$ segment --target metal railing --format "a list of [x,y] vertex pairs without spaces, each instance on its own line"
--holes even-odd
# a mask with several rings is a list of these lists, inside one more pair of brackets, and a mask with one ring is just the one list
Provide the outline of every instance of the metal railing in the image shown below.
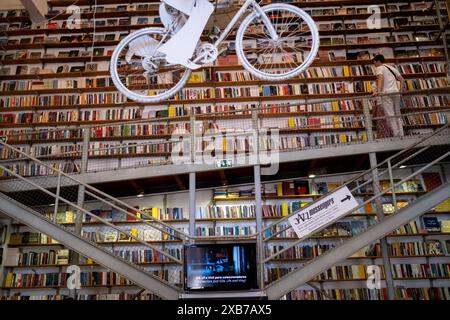
[[[9,196],[25,205],[33,208],[52,219],[53,223],[77,230],[90,240],[108,248],[112,254],[129,259],[133,262],[141,263],[139,258],[135,259],[130,253],[138,245],[142,250],[158,256],[157,260],[168,265],[167,269],[154,270],[150,267],[149,272],[174,285],[180,285],[183,278],[183,254],[179,246],[193,241],[210,240],[238,241],[259,239],[261,246],[258,250],[262,253],[258,260],[266,274],[262,289],[277,279],[270,276],[270,264],[293,248],[300,246],[306,239],[293,240],[291,226],[286,224],[288,218],[307,208],[307,206],[279,220],[254,234],[248,235],[203,237],[192,236],[185,230],[180,230],[154,217],[147,211],[136,208],[103,192],[52,166],[0,140],[2,150],[16,155],[16,158],[41,166],[59,179],[56,187],[46,179],[34,180],[27,179],[26,175],[15,172],[8,167],[6,161],[0,164],[0,168],[14,179],[15,190],[22,190],[24,185],[33,187],[31,192],[11,192]],[[349,186],[363,178],[365,182],[349,188],[353,192],[359,191],[364,195],[363,189],[373,183],[373,190],[367,194],[368,199],[358,207],[347,214],[363,208],[367,205],[375,203],[378,222],[383,218],[383,208],[381,200],[388,194],[393,198],[394,213],[398,211],[400,194],[396,189],[413,179],[417,179],[421,173],[449,156],[448,145],[448,122],[445,118],[447,123],[395,155],[385,160],[377,166],[345,184]],[[360,143],[373,140],[372,123],[373,119],[370,115],[369,104],[363,100],[363,116],[357,119],[365,128],[367,139],[352,143]],[[84,198],[94,200],[115,213],[115,217],[105,218],[83,206]],[[393,169],[400,169],[405,166],[419,165],[419,170],[396,181],[393,174]],[[289,241],[294,240],[290,245],[275,249],[271,240],[287,237]],[[140,223],[144,228],[128,228],[125,217],[130,217],[133,223]],[[379,179],[389,181],[385,188],[379,189]],[[252,128],[260,128],[259,123],[255,123],[256,116],[252,116]],[[251,131],[254,137],[256,132],[256,142],[260,137],[262,131]],[[66,220],[58,219],[59,213],[64,213]],[[198,137],[195,132],[188,137],[194,140]],[[193,159],[192,149],[188,149],[189,159]],[[88,158],[85,142],[83,157]],[[307,237],[311,241],[316,241],[317,237]],[[390,117],[376,117],[377,120]],[[148,263],[156,262],[151,258]],[[443,145],[437,149],[434,145]],[[337,237],[341,240],[349,237]],[[67,215],[72,217],[67,222]],[[96,232],[101,225],[101,232]],[[371,226],[366,224],[364,230]]]
[[[188,114],[183,116],[113,122],[86,126],[72,126],[12,134],[8,135],[8,143],[17,145],[20,150],[52,165],[67,173],[73,174],[82,173],[81,166],[86,168],[83,172],[98,172],[118,169],[177,164],[214,163],[219,160],[232,159],[237,164],[253,164],[264,156],[272,161],[275,154],[339,145],[365,143],[372,137],[377,140],[416,137],[418,133],[429,134],[435,129],[447,123],[450,112],[450,91],[445,89],[421,90],[404,94],[402,100],[405,111],[402,115],[387,116],[383,114],[383,106],[375,107],[380,99],[387,98],[395,94],[381,95],[377,98],[368,96],[350,97],[344,101],[333,99],[327,99],[253,107],[246,109],[197,114],[191,109]],[[13,170],[26,176],[41,175],[49,175],[48,170],[41,166],[32,166],[16,153],[9,153],[3,149],[0,161]],[[394,136],[391,128],[396,119],[402,122],[405,133],[404,137]],[[418,104],[416,99],[425,99],[429,105],[425,108],[413,109]],[[339,105],[343,112],[326,113]],[[311,110],[319,106],[324,109],[323,113]]]
[[[420,201],[421,197],[443,183],[440,176],[436,175],[423,179],[422,174],[426,174],[430,169],[448,161],[450,157],[450,148],[448,137],[449,124],[448,123],[428,137],[389,157],[370,170],[360,174],[345,183],[337,189],[306,205],[295,212],[278,220],[262,229],[260,235],[263,246],[261,262],[262,268],[265,272],[264,279],[264,288],[269,287],[294,270],[298,270],[335,248],[339,247],[356,235],[369,230],[387,217],[396,214],[403,208],[416,201]],[[344,186],[348,188],[353,195],[363,200],[358,202],[358,206],[350,210],[337,219],[332,220],[305,237],[299,239],[288,220],[293,217],[305,213],[317,203]],[[377,253],[380,249],[374,250],[373,246],[357,252],[355,258],[384,259],[381,268],[384,281],[392,283],[392,269],[387,252]],[[418,222],[414,221],[393,233],[408,235],[422,233],[421,228]],[[364,274],[355,274],[350,268],[341,280],[356,279],[365,279],[369,276],[364,268]],[[330,274],[319,270],[316,279],[311,279],[312,282],[331,278]],[[280,262],[283,262],[290,267],[278,268]],[[374,246],[383,247],[383,240]]]

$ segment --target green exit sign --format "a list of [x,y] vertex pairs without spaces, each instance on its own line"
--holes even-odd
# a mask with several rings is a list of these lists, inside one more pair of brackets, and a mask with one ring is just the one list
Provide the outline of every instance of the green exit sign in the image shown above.
[[216,163],[216,167],[219,168],[229,168],[233,166],[232,160],[226,159],[222,160],[218,160]]

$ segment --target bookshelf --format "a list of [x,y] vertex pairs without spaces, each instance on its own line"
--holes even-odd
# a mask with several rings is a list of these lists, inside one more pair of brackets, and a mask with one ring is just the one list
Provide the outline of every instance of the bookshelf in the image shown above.
[[[348,0],[336,1],[285,1],[306,9],[320,26],[321,52],[309,70],[297,78],[282,82],[268,82],[254,79],[236,63],[231,36],[228,58],[221,58],[216,65],[206,66],[195,72],[186,87],[173,100],[151,105],[128,101],[116,91],[109,80],[108,62],[112,51],[122,37],[132,31],[147,26],[159,26],[157,7],[160,1],[138,1],[102,0],[94,18],[91,1],[81,0],[83,25],[81,29],[69,30],[63,26],[68,14],[60,14],[72,1],[49,1],[51,25],[35,26],[21,13],[0,13],[1,42],[0,68],[0,136],[39,129],[60,128],[59,132],[36,134],[34,138],[10,139],[10,143],[65,168],[66,160],[80,160],[80,154],[59,156],[63,152],[80,150],[82,138],[79,126],[96,124],[100,129],[91,131],[91,148],[145,140],[168,141],[176,125],[184,126],[193,112],[198,120],[218,122],[219,131],[232,127],[237,123],[244,127],[252,120],[246,109],[257,106],[268,107],[257,116],[261,126],[281,128],[281,142],[286,149],[363,139],[360,133],[362,126],[355,118],[362,113],[361,105],[346,98],[371,94],[371,84],[375,79],[370,59],[376,52],[382,51],[387,57],[387,62],[396,65],[404,75],[411,95],[403,112],[446,110],[450,102],[445,95],[427,96],[413,94],[415,89],[448,86],[442,41],[433,38],[439,28],[435,19],[435,11],[424,10],[424,5],[431,2],[409,1],[409,8],[402,2],[381,4],[382,29],[369,29],[361,25],[370,15],[361,7],[381,2]],[[247,186],[244,194],[226,191],[227,197],[217,196],[213,190],[198,192],[199,204],[196,218],[198,235],[254,234],[254,197]],[[305,203],[320,198],[321,192],[298,194],[277,194],[277,183],[265,183],[267,193],[263,194],[264,224],[269,224]],[[137,205],[156,207],[155,216],[180,228],[188,228],[186,198],[166,195],[170,206],[164,205],[163,196],[133,202]],[[319,284],[335,298],[385,298],[384,289],[373,292],[360,287],[365,280],[361,279],[322,279]],[[130,284],[110,285],[102,287],[86,285],[79,297],[87,299],[130,299],[137,288]],[[397,243],[419,243],[423,245],[437,238],[445,244],[449,237],[447,233],[423,233],[406,228],[388,237],[392,247]],[[434,287],[427,275],[418,288],[398,287],[399,296],[450,298],[448,288]],[[448,256],[427,254],[426,246],[410,256],[391,253],[391,258],[418,264],[448,262]],[[98,154],[91,158],[97,160],[140,157],[167,158],[169,150],[130,151],[125,154]],[[67,265],[50,262],[37,265],[5,265],[3,273],[25,271],[37,267],[42,273],[63,272]],[[33,292],[22,297],[62,298],[66,294],[60,281],[44,288],[37,286],[25,289]],[[30,252],[34,250],[41,252],[64,250],[60,243],[9,243],[8,248]],[[445,118],[414,115],[407,119],[407,129],[434,128],[444,122]],[[347,235],[331,230],[329,234],[316,236],[310,247],[332,244],[346,239]],[[115,246],[119,250],[137,252],[140,245],[132,242],[102,241],[101,246]],[[380,256],[374,251],[364,255],[349,258],[346,263],[352,264],[379,262]],[[301,289],[289,294],[287,298],[324,298],[321,292]],[[163,272],[170,270],[170,263],[151,260],[140,262],[144,266]],[[313,255],[291,254],[273,264],[304,262]],[[152,121],[150,125],[126,125],[118,129],[113,122],[147,118]],[[180,242],[154,238],[148,242],[180,250]],[[377,216],[374,212],[358,212],[350,218],[368,223]],[[272,250],[282,248],[284,243],[296,238],[287,234],[273,239]],[[14,167],[18,171],[36,175],[46,173],[22,163]],[[331,104],[301,105],[322,98],[337,98],[339,102]],[[84,229],[96,239],[96,222],[84,221]],[[128,229],[141,227],[138,222],[117,220],[116,224]],[[427,216],[437,216],[441,222],[450,216],[448,209],[441,212],[429,212]],[[323,123],[335,119],[348,121],[346,128]],[[397,194],[405,199],[412,199],[421,191],[407,191]],[[22,289],[3,286],[2,294],[11,296]],[[23,225],[13,225],[14,233],[31,232]],[[100,266],[90,263],[82,263],[83,273]],[[305,123],[317,123],[317,128],[300,128]],[[369,191],[356,195],[360,200],[373,194]],[[92,35],[94,22],[105,21],[96,25],[96,38]],[[234,113],[213,115],[209,113],[230,111]],[[167,114],[171,119],[157,120]],[[141,298],[157,298],[148,294]],[[92,204],[91,210],[101,210]],[[73,227],[73,222],[67,222],[67,227]],[[76,129],[63,129],[69,125]],[[1,154],[3,160],[10,155]],[[175,209],[180,209],[175,219]]]
[[[445,295],[450,279],[450,231],[444,228],[444,221],[450,221],[450,199],[388,236],[388,255],[395,272],[394,277],[398,298],[429,294],[429,298],[449,299]],[[196,234],[204,237],[221,235],[250,234],[255,233],[253,184],[197,190]],[[265,269],[266,280],[273,279],[319,256],[369,225],[377,217],[372,206],[365,206],[363,210],[355,212],[268,262]],[[342,182],[352,178],[355,173],[313,177],[289,180],[263,182],[263,224],[269,225],[303,204],[313,201],[325,193],[339,186]],[[13,276],[33,269],[42,274],[63,273],[71,261],[58,259],[58,251],[64,254],[65,248],[47,237],[36,233],[20,223],[11,223],[12,236],[8,242],[8,250],[16,250],[15,263],[7,262],[4,266],[5,278],[9,272]],[[364,291],[367,276],[365,268],[370,265],[382,265],[381,245],[377,242],[360,250],[337,266],[320,275],[312,281],[336,299],[347,299],[351,297],[385,299],[384,288],[373,291]],[[119,239],[109,241],[102,230],[103,226],[92,219],[84,219],[83,233],[102,246],[112,248],[123,257],[156,272],[176,272],[178,266],[143,248],[141,244]],[[178,228],[187,228],[189,224],[188,208],[183,208],[187,202],[187,191],[156,195],[149,195],[139,198],[133,197],[122,200],[149,213],[152,217],[157,218]],[[21,287],[20,280],[16,286],[2,284],[2,295],[11,297],[19,291],[25,300],[28,296],[35,298],[30,292],[38,289],[42,297],[66,294],[63,280],[43,286]],[[96,215],[113,223],[122,229],[138,233],[145,228],[145,224],[139,221],[125,220],[124,216],[107,208],[98,208],[98,202],[86,202],[86,208]],[[104,291],[131,295],[137,287],[129,283],[117,283],[95,284],[85,282],[79,295],[106,299]],[[424,192],[425,181],[421,179],[406,182],[396,190],[398,207],[402,206]],[[278,235],[270,240],[265,248],[267,257],[283,248],[298,238],[291,232]],[[182,254],[180,241],[153,239],[150,243],[170,249],[172,254],[178,256]],[[82,259],[80,266],[83,272],[108,272],[92,260]],[[58,211],[57,220],[70,229],[74,225],[73,211]],[[306,294],[323,299],[321,291],[309,291],[307,287],[289,293],[286,298],[297,299]],[[383,198],[383,208],[385,215],[392,211],[392,195],[386,194]],[[438,230],[428,230],[424,219],[435,218],[443,226]],[[360,201],[373,194],[369,188],[353,195]],[[398,170],[395,174],[395,180],[407,175],[409,170]],[[440,171],[438,167],[429,169],[435,173]],[[50,208],[49,218],[54,210]]]

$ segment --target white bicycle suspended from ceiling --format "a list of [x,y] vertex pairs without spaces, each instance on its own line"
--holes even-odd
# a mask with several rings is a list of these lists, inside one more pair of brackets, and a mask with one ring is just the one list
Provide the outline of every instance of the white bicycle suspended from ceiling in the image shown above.
[[[319,34],[315,23],[306,12],[295,6],[282,3],[281,2],[260,7],[256,0],[246,0],[214,43],[203,41],[202,36],[208,21],[215,9],[214,5],[207,0],[162,0],[159,11],[164,28],[154,27],[144,28],[134,32],[122,39],[113,53],[110,64],[110,70],[113,81],[118,90],[131,100],[144,103],[156,103],[170,98],[184,87],[190,76],[191,72],[215,61],[219,54],[219,49],[238,23],[241,23],[236,33],[235,46],[236,54],[242,66],[257,78],[270,81],[283,81],[299,75],[314,62],[319,46]],[[251,12],[242,20],[247,11]]]

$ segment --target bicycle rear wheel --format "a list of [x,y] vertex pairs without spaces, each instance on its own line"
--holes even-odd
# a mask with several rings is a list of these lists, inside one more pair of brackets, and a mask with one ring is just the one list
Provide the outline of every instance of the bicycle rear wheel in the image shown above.
[[144,103],[156,103],[170,98],[178,92],[185,84],[189,78],[191,70],[182,65],[176,64],[169,64],[166,60],[164,54],[158,52],[157,50],[163,41],[167,41],[166,37],[167,31],[162,28],[155,28],[151,27],[142,29],[132,33],[125,37],[117,46],[112,55],[110,65],[110,71],[113,82],[118,90],[131,100]]
[[278,81],[289,79],[298,75],[311,65],[317,54],[320,42],[317,28],[315,23],[309,15],[301,9],[291,5],[283,4],[273,4],[262,7],[263,10],[276,30],[279,39],[275,40],[272,39],[268,30],[262,19],[255,13],[250,14],[242,23],[238,30],[236,38],[236,52],[242,64],[250,73],[263,80]]

